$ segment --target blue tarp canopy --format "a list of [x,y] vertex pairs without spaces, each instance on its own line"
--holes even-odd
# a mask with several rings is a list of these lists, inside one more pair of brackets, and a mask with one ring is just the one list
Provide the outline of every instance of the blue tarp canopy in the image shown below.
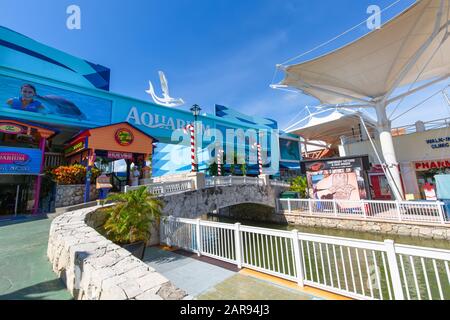
[[450,200],[450,174],[441,174],[439,175],[435,175],[434,179],[435,178],[437,190],[437,195],[438,199],[445,199]]

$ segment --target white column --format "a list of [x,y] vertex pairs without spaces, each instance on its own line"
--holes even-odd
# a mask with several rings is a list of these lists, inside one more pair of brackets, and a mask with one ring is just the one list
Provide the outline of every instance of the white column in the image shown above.
[[297,282],[300,287],[304,287],[304,272],[302,263],[302,259],[303,259],[298,237],[298,231],[296,230],[292,230],[292,235],[294,259],[296,269],[297,277]]
[[241,242],[241,233],[240,228],[241,224],[239,223],[235,223],[234,233],[235,239],[235,255],[237,267],[240,269],[242,268],[242,260],[243,252]]
[[196,230],[197,248],[197,255],[200,256],[201,256],[202,248],[201,231],[200,219],[197,219],[196,222]]
[[378,119],[378,124],[379,138],[384,159],[387,169],[386,167],[387,178],[396,199],[400,201],[405,199],[404,198],[403,190],[400,176],[399,166],[395,152],[391,130],[391,122],[388,120],[386,112],[386,106],[380,103],[375,106]]

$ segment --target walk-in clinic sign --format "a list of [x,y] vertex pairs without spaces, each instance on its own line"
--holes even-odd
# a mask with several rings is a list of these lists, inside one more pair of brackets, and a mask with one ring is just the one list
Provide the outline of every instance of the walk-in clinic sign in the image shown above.
[[16,148],[0,147],[0,174],[7,174],[12,175],[16,174],[25,175],[36,175],[40,174],[42,158],[42,154],[41,150],[37,149],[20,148]]

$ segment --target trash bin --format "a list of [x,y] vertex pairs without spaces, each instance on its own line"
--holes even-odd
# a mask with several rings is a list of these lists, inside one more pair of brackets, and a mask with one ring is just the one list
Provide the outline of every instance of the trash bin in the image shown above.
[[290,191],[286,191],[282,193],[281,192],[280,198],[283,199],[298,199],[300,198],[300,194],[297,192]]

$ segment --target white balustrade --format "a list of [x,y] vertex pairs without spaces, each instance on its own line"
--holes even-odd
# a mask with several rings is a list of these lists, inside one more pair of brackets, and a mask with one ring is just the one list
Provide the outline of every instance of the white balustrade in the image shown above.
[[135,186],[125,186],[125,193],[131,190],[135,190],[143,186],[147,187],[149,192],[155,195],[164,195],[193,190],[193,180],[186,180],[182,181],[157,183]]
[[356,201],[344,200],[328,200],[306,199],[279,199],[277,205],[280,211],[285,211],[290,214],[302,214],[335,218],[352,218],[382,221],[400,221],[445,224],[450,222],[443,209],[444,203],[437,201],[385,201],[363,200]]
[[161,220],[161,243],[176,247],[227,262],[297,282],[300,286],[305,285],[337,293],[357,299],[408,300],[450,299],[450,273],[449,269],[450,251],[441,249],[409,246],[397,244],[390,240],[379,242],[302,233],[295,231],[285,231],[232,224],[177,218],[169,218]]

